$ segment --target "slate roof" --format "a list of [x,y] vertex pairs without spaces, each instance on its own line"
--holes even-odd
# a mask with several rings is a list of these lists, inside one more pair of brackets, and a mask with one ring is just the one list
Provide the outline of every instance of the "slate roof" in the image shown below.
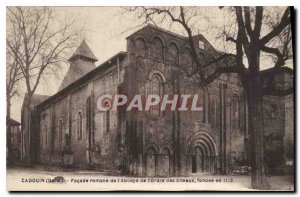
[[[95,69],[95,67],[94,63],[98,60],[93,53],[87,44],[85,40],[83,40],[79,47],[76,50],[69,60],[70,62],[70,66],[58,90],[59,91],[63,89],[87,73],[94,69]],[[90,63],[88,60],[86,63],[80,64],[78,62],[74,61],[76,58],[81,58],[79,57],[90,60]]]
[[70,84],[60,90],[55,94],[51,96],[47,99],[38,105],[37,108],[45,106],[48,103],[50,103],[57,98],[71,90],[76,88],[82,84],[85,83],[90,80],[94,77],[98,75],[108,69],[117,62],[117,60],[118,58],[121,63],[125,58],[126,56],[126,52],[121,51],[100,65],[96,67],[92,70],[79,78],[80,79],[75,80]]
[[87,44],[85,40],[84,39],[80,45],[69,59],[69,61],[73,61],[71,60],[77,57],[81,57],[79,56],[87,58],[95,62],[99,60],[97,58],[94,54],[90,48]]
[[84,65],[78,65],[70,64],[70,66],[66,74],[65,75],[63,80],[58,90],[59,91],[63,89],[72,83],[77,80],[84,75],[94,69],[95,69],[95,65],[88,64]]

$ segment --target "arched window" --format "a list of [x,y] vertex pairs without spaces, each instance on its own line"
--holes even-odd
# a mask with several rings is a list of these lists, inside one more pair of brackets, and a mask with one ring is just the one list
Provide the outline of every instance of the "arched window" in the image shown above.
[[193,67],[192,62],[193,62],[191,54],[191,50],[189,48],[185,48],[183,51],[182,58],[181,57],[182,62],[181,60],[182,67],[188,70],[191,70],[193,68],[192,65]]
[[45,140],[45,147],[49,146],[48,145],[48,125],[46,122],[44,126]]
[[148,151],[147,154],[150,155],[155,155],[156,154],[156,150],[152,147],[150,147],[149,149],[148,147]]
[[106,132],[109,133],[110,131],[110,110],[109,108],[106,112]]
[[166,147],[164,148],[163,148],[158,158],[159,162],[160,174],[160,176],[169,176],[170,174],[170,150]]
[[83,130],[82,125],[83,127],[82,123],[83,115],[82,117],[82,112],[80,111],[78,112],[77,121],[77,139],[80,140],[82,139],[82,128]]
[[146,45],[145,41],[141,38],[137,38],[135,41],[135,49],[137,54],[144,56],[146,56]]
[[108,107],[108,109],[105,113],[105,120],[104,120],[106,127],[106,133],[109,133],[110,131],[110,114],[111,106],[110,99],[109,101],[108,99],[104,101],[104,106],[107,107]]
[[[153,74],[151,78],[151,94],[153,95],[157,95],[162,99],[164,92],[164,82],[162,77],[158,74]],[[155,115],[159,115],[161,114],[160,109],[160,104],[159,104],[152,107],[152,114]]]
[[62,138],[63,132],[63,120],[61,119],[59,119],[58,135],[58,140],[61,145],[62,141],[63,137]]
[[173,63],[178,64],[179,62],[179,50],[176,44],[172,43],[169,46],[167,56],[169,61]]
[[149,177],[155,176],[157,172],[156,173],[157,169],[157,160],[156,156],[157,157],[155,149],[152,147],[151,147],[147,150],[146,163],[146,175]]
[[164,58],[164,46],[163,42],[160,38],[156,37],[154,37],[153,41],[152,39],[151,48],[151,52],[150,52],[152,57],[154,57],[156,59],[163,60]]
[[170,154],[170,150],[169,149],[165,147],[166,148],[163,148],[162,152],[161,150],[161,155],[163,155],[165,159],[166,158],[169,159]]
[[239,124],[238,125],[239,121],[239,100],[237,95],[234,95],[231,99],[231,124],[233,128],[238,128]]

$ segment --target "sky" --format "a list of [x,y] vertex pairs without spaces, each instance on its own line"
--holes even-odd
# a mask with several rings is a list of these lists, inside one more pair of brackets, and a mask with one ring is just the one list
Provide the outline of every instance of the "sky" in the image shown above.
[[[95,65],[99,65],[103,62],[121,51],[126,51],[126,37],[139,29],[144,20],[137,17],[136,14],[126,12],[124,8],[118,7],[54,7],[53,9],[59,18],[75,18],[78,25],[82,26],[86,29],[85,34],[85,39],[91,49],[99,60]],[[42,81],[35,92],[36,94],[51,95],[56,93],[63,78],[68,69],[69,65],[64,63],[59,78],[52,78]],[[194,29],[194,34],[199,33],[203,34],[209,42],[211,42],[215,48],[221,50],[224,48],[217,42],[215,42],[215,36],[210,30],[215,28],[208,22],[204,22],[201,20],[193,22],[197,28]],[[217,7],[202,7],[200,11],[212,21],[215,23],[223,23],[225,16]],[[22,96],[12,99],[12,116],[15,120],[20,121],[20,113],[23,100],[23,96],[25,92],[23,92]],[[184,35],[184,31],[178,26],[174,25],[170,27],[168,21],[167,21],[159,26],[161,27],[180,34]]]
[[[75,17],[78,21],[78,25],[83,25],[86,30],[85,37],[86,40],[91,49],[99,60],[96,64],[97,66],[120,51],[126,51],[126,38],[134,30],[126,31],[133,28],[137,25],[140,24],[136,17],[131,14],[123,14],[124,10],[118,7],[54,7],[55,12],[63,17]],[[36,90],[36,94],[52,95],[56,93],[63,78],[68,69],[69,65],[64,63],[59,79],[51,79],[46,81],[42,81]],[[21,119],[20,114],[23,98],[25,92],[19,97],[12,99],[12,118],[18,121]]]
[[[139,29],[145,20],[141,19],[138,19],[135,14],[127,12],[124,8],[120,7],[54,7],[55,13],[59,15],[59,18],[69,17],[76,18],[78,25],[82,25],[86,30],[85,39],[89,46],[99,60],[95,65],[99,65],[103,62],[121,51],[126,51],[126,37]],[[36,94],[51,95],[56,93],[63,78],[68,69],[69,65],[65,64],[62,69],[60,79],[47,79],[46,81],[42,81],[35,92]],[[14,98],[12,101],[11,117],[20,122],[21,117],[20,116],[21,107],[23,102],[23,97],[25,92],[24,90],[20,97]],[[183,31],[173,26],[172,31],[177,31],[177,33],[182,33]],[[163,27],[169,29],[169,26]]]

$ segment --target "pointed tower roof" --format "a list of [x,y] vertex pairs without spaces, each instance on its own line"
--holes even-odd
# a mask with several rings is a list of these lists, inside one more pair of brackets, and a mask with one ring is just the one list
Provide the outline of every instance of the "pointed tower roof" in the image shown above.
[[85,40],[83,40],[79,47],[77,49],[69,59],[69,61],[73,61],[71,60],[78,58],[76,57],[81,57],[86,58],[95,62],[98,61],[97,57],[95,56],[90,48],[87,44]]
[[98,61],[98,60],[91,50],[87,44],[85,40],[83,40],[79,47],[78,47],[69,60],[70,64],[70,66],[59,88],[59,91],[66,87],[87,73],[94,69],[95,69],[95,62]]

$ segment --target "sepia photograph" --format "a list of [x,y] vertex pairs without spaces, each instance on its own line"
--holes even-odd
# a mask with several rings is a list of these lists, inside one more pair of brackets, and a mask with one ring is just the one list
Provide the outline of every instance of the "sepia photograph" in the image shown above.
[[142,6],[116,7],[6,6],[6,191],[278,191],[295,192],[295,157],[295,58],[293,54],[295,47],[295,9],[291,6]]

